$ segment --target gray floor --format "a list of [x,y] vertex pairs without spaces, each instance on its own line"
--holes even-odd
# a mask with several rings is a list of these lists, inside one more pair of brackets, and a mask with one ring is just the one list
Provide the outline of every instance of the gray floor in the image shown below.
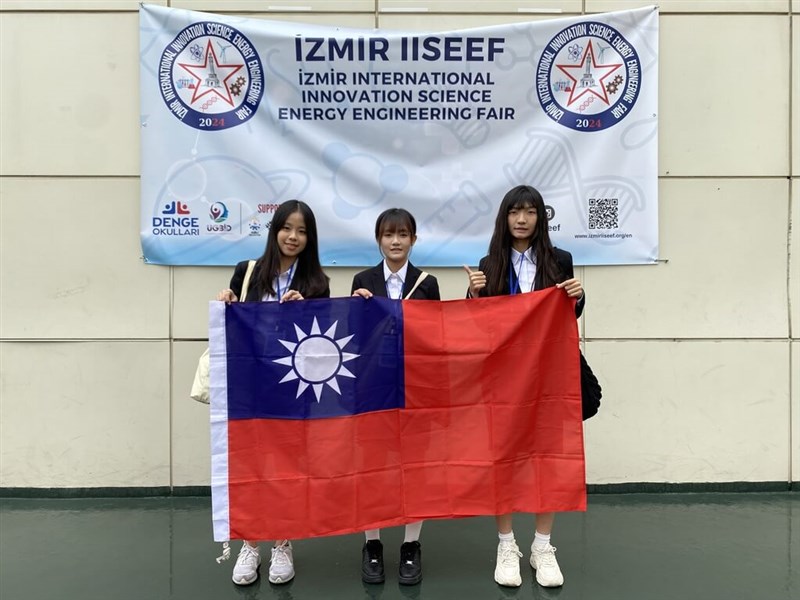
[[262,581],[242,589],[230,582],[231,561],[218,566],[214,560],[222,548],[211,541],[210,498],[86,499],[0,499],[0,600],[255,599],[497,599],[514,598],[605,599],[800,600],[800,492],[783,493],[590,495],[588,513],[558,515],[553,540],[566,581],[563,589],[545,590],[536,584],[527,562],[532,534],[532,516],[517,515],[514,528],[523,553],[523,586],[516,589],[499,588],[492,580],[497,535],[491,517],[425,523],[422,534],[424,581],[415,587],[398,586],[396,572],[402,529],[395,528],[383,531],[388,578],[384,585],[362,585],[359,575],[362,536],[354,535],[295,542],[297,579],[281,587]]

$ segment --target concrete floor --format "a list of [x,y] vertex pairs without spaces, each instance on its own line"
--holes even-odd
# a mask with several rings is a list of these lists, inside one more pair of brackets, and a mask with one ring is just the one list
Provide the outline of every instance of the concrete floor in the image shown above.
[[[388,581],[382,585],[364,585],[360,580],[361,534],[295,542],[296,579],[285,586],[273,586],[266,581],[267,562],[262,565],[262,580],[243,589],[229,581],[234,559],[219,566],[214,560],[222,546],[211,541],[210,498],[52,499],[0,499],[0,600],[255,599],[482,599],[532,598],[641,600],[678,599],[719,600],[800,600],[800,492],[777,493],[651,494],[590,495],[588,513],[558,515],[553,540],[566,581],[562,589],[546,590],[538,586],[527,563],[534,522],[529,514],[515,517],[515,532],[522,552],[523,586],[515,589],[501,588],[492,581],[497,538],[492,517],[426,522],[422,533],[424,580],[418,587],[398,586],[396,569],[403,528],[383,530]],[[240,544],[234,543],[234,558]]]

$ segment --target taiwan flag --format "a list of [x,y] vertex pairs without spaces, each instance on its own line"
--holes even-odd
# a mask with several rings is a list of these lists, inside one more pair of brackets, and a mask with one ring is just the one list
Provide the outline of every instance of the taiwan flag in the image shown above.
[[294,539],[354,532],[428,519],[512,513],[586,510],[578,336],[573,302],[559,289],[509,296],[440,302],[359,297],[274,303],[211,303],[210,324],[213,521],[215,539]]

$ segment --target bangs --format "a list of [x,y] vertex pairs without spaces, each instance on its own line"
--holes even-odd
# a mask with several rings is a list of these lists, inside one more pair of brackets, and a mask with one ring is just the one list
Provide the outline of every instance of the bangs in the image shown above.
[[540,193],[534,188],[530,186],[521,185],[513,188],[505,195],[501,204],[501,211],[503,208],[506,213],[514,209],[536,208],[538,213],[542,211],[544,204]]
[[392,233],[404,230],[410,233],[412,232],[409,221],[398,217],[399,218],[387,218],[381,223],[380,230],[381,235],[385,233]]
[[508,212],[515,209],[520,210],[518,209],[536,208],[534,204],[531,200],[522,198],[518,198],[515,202],[509,205],[507,209]]
[[403,209],[390,209],[382,214],[376,224],[376,239],[381,237],[386,233],[393,233],[404,230],[412,235],[416,235],[416,224],[413,218],[409,212]]

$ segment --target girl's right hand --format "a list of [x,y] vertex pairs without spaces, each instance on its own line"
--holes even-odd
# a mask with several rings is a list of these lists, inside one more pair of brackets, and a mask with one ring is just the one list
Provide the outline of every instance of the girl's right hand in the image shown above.
[[480,270],[472,271],[467,265],[463,265],[464,270],[468,274],[469,282],[469,290],[470,296],[474,298],[479,296],[480,291],[486,287],[486,275]]
[[358,288],[360,289],[356,289],[353,293],[352,296],[359,296],[363,298],[368,299],[372,297],[373,293],[368,290],[364,288]]
[[231,289],[225,289],[220,292],[217,296],[217,301],[223,301],[227,304],[238,301],[237,297]]

